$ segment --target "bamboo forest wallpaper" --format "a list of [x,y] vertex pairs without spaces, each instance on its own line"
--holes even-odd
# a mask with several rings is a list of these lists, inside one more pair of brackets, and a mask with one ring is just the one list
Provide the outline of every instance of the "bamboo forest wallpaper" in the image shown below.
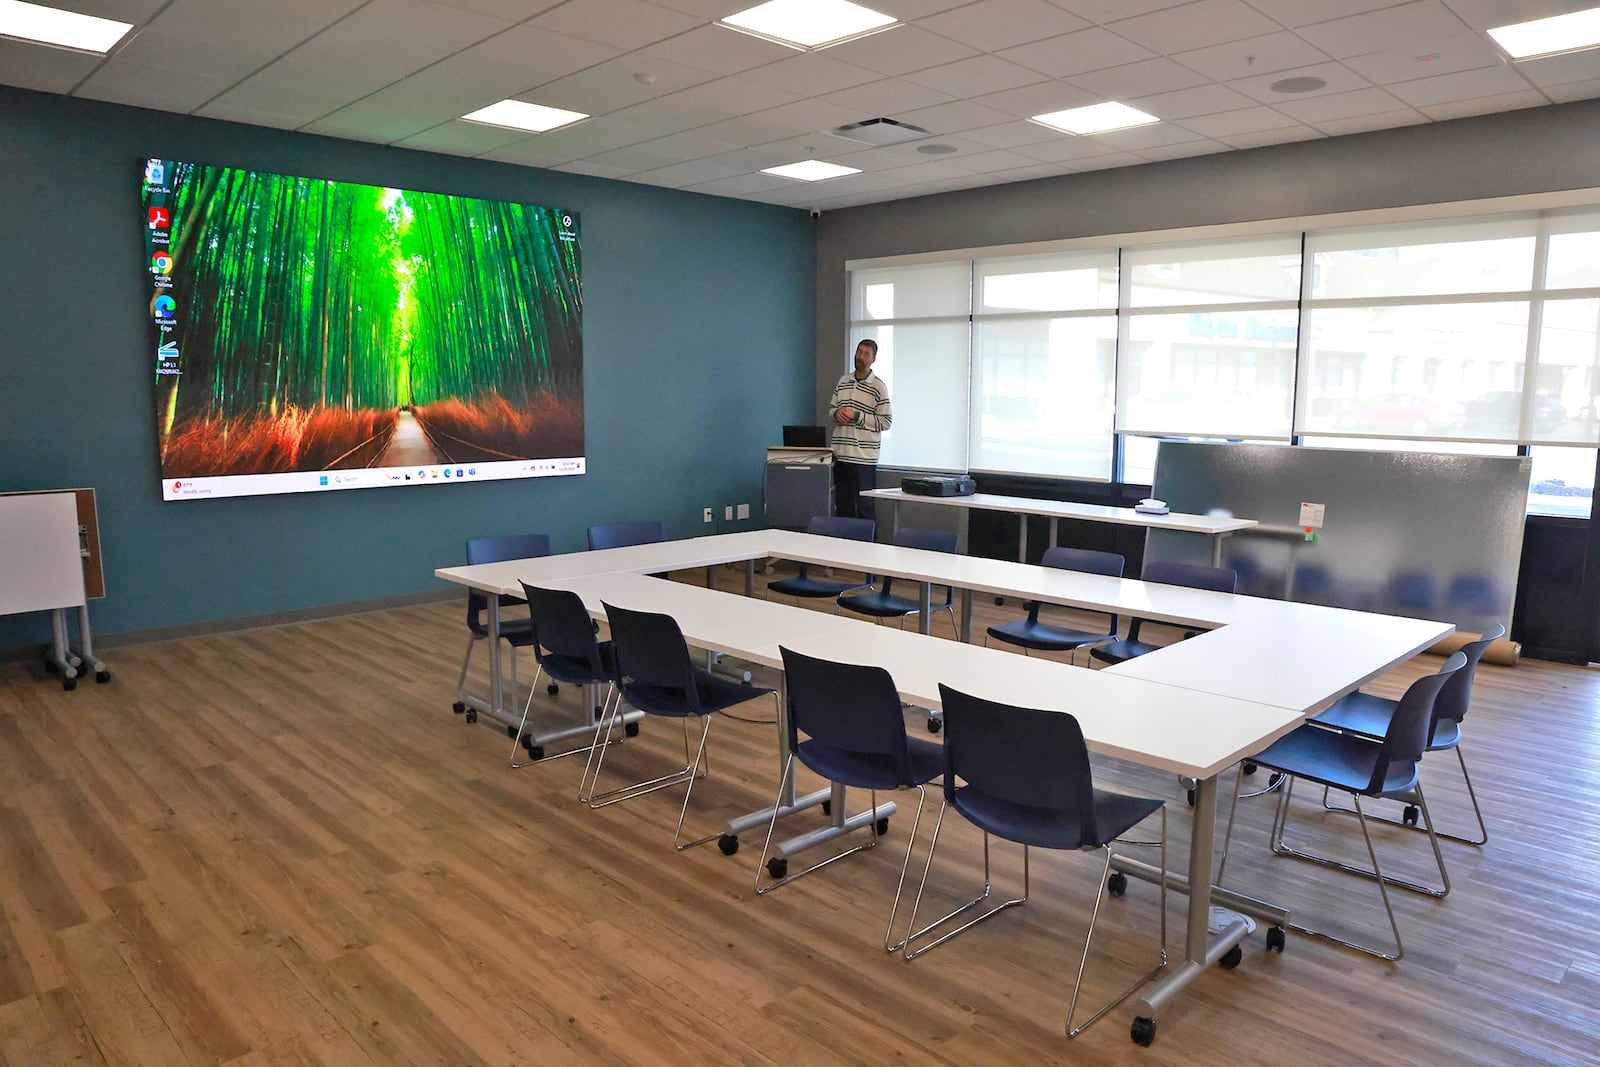
[[577,216],[556,209],[152,159],[145,164],[144,205],[161,471],[164,479],[429,466],[580,457],[584,450],[580,263]]

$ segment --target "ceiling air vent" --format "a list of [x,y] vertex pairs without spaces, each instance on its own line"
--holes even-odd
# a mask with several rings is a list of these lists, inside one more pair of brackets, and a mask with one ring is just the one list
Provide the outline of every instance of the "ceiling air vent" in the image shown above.
[[889,118],[879,117],[843,125],[823,131],[829,135],[873,146],[885,146],[905,143],[929,136],[929,131],[918,126]]

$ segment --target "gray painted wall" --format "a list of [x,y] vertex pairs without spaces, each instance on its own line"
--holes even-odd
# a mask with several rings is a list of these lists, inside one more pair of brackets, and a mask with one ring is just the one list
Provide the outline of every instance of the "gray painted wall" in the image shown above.
[[[550,532],[558,552],[580,549],[587,524],[659,516],[676,537],[702,532],[701,507],[748,501],[758,517],[764,452],[782,424],[809,421],[814,354],[813,224],[804,212],[624,183],[0,89],[0,201],[8,206],[0,243],[0,307],[9,340],[0,359],[0,491],[87,485],[98,491],[109,596],[92,607],[97,634],[127,633],[441,591],[432,569],[461,560],[469,536],[532,530]],[[159,494],[139,198],[140,161],[147,155],[577,209],[584,226],[586,416],[589,474],[583,477],[164,503]],[[0,650],[48,638],[45,619],[0,619]]]
[[956,192],[822,213],[817,228],[817,412],[824,415],[828,390],[845,367],[848,314],[844,263],[853,259],[1439,203],[1600,187],[1600,99],[1564,105]]

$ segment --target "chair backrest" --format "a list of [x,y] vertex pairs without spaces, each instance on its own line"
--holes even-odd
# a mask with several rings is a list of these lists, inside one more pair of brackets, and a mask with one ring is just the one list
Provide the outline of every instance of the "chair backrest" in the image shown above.
[[1092,777],[1086,745],[1077,719],[1069,713],[1021,708],[969,695],[939,684],[944,720],[945,800],[953,801],[958,777],[978,793],[1034,809],[1046,809],[1055,815],[1055,827],[1076,826],[1080,832],[1076,848],[1101,843],[1095,820]]
[[797,750],[801,732],[826,745],[853,753],[884,756],[892,761],[902,782],[909,782],[911,770],[904,720],[898,692],[889,672],[877,666],[842,663],[810,657],[780,646],[789,708],[788,729],[790,752]]
[[1208,565],[1159,561],[1145,563],[1142,580],[1155,583],[1230,593],[1236,592],[1237,576],[1233,570]]
[[647,521],[622,522],[590,526],[587,530],[587,542],[589,550],[596,550],[655,543],[666,540],[665,526],[661,520]]
[[1505,636],[1507,630],[1503,624],[1496,623],[1477,640],[1463,645],[1459,651],[1465,656],[1464,669],[1455,672],[1445,684],[1436,701],[1434,722],[1447,720],[1460,723],[1467,713],[1476,669],[1481,659],[1490,646]]
[[[955,554],[958,550],[959,537],[956,532],[909,527],[897,530],[893,537],[894,546]],[[947,585],[942,587],[944,591],[944,599],[940,607],[953,603],[953,588]],[[889,594],[892,584],[892,579],[887,577],[883,581],[882,590],[885,595]]]
[[1466,655],[1458,651],[1449,658],[1438,672],[1413,681],[1401,697],[1382,741],[1367,793],[1380,793],[1392,767],[1396,764],[1415,764],[1427,749],[1431,736],[1436,702],[1440,691],[1448,681],[1465,667]]
[[814,516],[808,521],[807,533],[869,542],[875,539],[875,523],[874,519],[840,516]]
[[671,615],[620,608],[603,602],[615,652],[617,675],[625,694],[631,684],[683,692],[687,710],[698,712],[700,704],[692,666],[686,642],[675,619]]
[[[1125,568],[1125,558],[1120,554],[1094,550],[1055,546],[1046,549],[1040,563],[1046,567],[1084,573],[1122,578]],[[1026,603],[1029,623],[1037,623],[1042,604],[1039,600]],[[1120,627],[1120,616],[1114,613],[1106,613],[1109,623],[1109,631],[1115,633]]]
[[1124,574],[1125,559],[1122,555],[1115,553],[1057,546],[1049,548],[1044,553],[1041,562],[1042,566],[1084,573],[1120,577]]
[[[466,543],[467,565],[473,565],[547,556],[551,554],[551,543],[548,534],[534,534],[506,535],[469,539]],[[487,599],[481,592],[468,590],[468,625],[474,627],[481,625],[481,614],[487,606]],[[499,601],[503,605],[518,603],[516,597],[502,594]]]
[[541,663],[545,654],[588,662],[593,678],[602,678],[606,674],[594,627],[580,596],[569,590],[551,590],[532,586],[522,582],[532,621],[535,654]]

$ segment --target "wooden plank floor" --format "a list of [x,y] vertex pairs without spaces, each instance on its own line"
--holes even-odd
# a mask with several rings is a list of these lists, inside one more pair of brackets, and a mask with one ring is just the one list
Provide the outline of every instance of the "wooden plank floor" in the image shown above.
[[[1396,894],[1408,956],[1393,966],[1291,933],[1285,954],[1268,954],[1258,931],[1237,970],[1209,972],[1161,1018],[1153,1048],[1129,1044],[1127,1005],[1072,1042],[1060,1033],[1075,956],[1100,869],[1089,855],[1036,855],[1032,903],[908,965],[880,947],[912,808],[903,805],[881,847],[759,900],[750,893],[759,837],[730,859],[712,847],[674,854],[675,791],[592,812],[573,803],[580,765],[572,758],[512,771],[503,730],[466,724],[448,710],[465,627],[452,603],[112,651],[113,684],[68,692],[30,663],[0,666],[0,1061],[9,1064],[916,1064],[1593,1063],[1600,1026],[1600,831],[1600,671],[1544,664],[1482,668],[1466,736],[1492,839],[1483,850],[1445,843],[1455,891],[1443,902]],[[1386,933],[1373,885],[1265,854],[1269,801],[1243,801],[1228,883],[1359,935]],[[770,802],[777,771],[772,726],[728,720],[713,726],[711,777],[697,788],[694,827]],[[1086,996],[1102,996],[1143,966],[1155,947],[1156,891],[1136,882],[1124,899],[1106,902]],[[932,905],[947,904],[981,880],[979,836],[958,821],[946,825]],[[653,722],[606,761],[607,781],[660,773],[680,749],[675,726]],[[1189,814],[1171,777],[1100,760],[1101,784],[1170,798],[1174,868],[1184,866]],[[1309,790],[1296,798],[1297,825],[1306,841],[1357,857],[1361,838],[1349,817],[1320,814]],[[1463,829],[1470,816],[1453,758],[1433,756],[1425,779],[1439,824]],[[1377,845],[1396,870],[1427,875],[1429,856],[1420,836],[1385,829]],[[1021,870],[1015,849],[997,848],[998,892],[1014,886]],[[1439,661],[1425,657],[1374,686],[1391,694]],[[582,716],[574,692],[535,702],[537,708]],[[1181,946],[1182,898],[1170,903],[1173,953]],[[980,624],[1016,611],[982,604]]]

